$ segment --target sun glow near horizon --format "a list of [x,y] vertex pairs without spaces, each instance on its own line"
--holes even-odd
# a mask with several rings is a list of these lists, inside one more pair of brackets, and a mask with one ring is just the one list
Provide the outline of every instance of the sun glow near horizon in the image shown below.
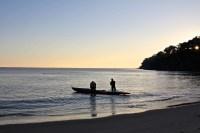
[[99,1],[65,1],[61,0],[55,1],[47,1],[31,0],[28,2],[24,0],[14,1],[0,1],[0,17],[2,18],[0,24],[0,67],[53,67],[100,68],[104,67],[109,68],[138,68],[145,57],[151,56],[161,50],[170,45],[176,45],[187,40],[199,35],[200,27],[200,17],[198,17],[199,7],[200,2],[196,0],[186,1],[180,3],[180,0],[171,0],[163,2],[156,0],[149,2],[148,0],[136,1],[121,1],[115,0],[105,1],[107,0]]

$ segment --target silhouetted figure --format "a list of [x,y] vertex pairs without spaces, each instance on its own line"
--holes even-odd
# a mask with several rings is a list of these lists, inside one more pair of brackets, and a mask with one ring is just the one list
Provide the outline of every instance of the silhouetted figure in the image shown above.
[[90,84],[91,94],[93,96],[97,95],[96,94],[96,84],[93,80]]
[[111,89],[112,92],[116,92],[116,87],[114,79],[112,78],[110,83]]

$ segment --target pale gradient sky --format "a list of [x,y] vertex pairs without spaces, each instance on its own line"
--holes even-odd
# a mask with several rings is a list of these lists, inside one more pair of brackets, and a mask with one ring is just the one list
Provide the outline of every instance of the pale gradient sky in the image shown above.
[[3,67],[115,67],[123,68],[127,67],[134,68],[139,67],[143,59],[148,57],[171,44],[175,45],[199,35],[200,27],[200,0],[0,0],[0,66]]

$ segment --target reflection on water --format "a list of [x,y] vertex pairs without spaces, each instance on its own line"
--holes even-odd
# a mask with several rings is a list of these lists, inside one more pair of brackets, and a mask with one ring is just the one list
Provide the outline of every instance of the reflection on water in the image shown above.
[[96,97],[94,96],[90,96],[90,104],[91,108],[90,106],[91,112],[91,117],[96,117],[97,116],[96,105]]
[[[98,104],[96,103],[97,99],[96,101],[96,96],[90,96],[90,107],[91,111],[90,109],[91,117],[97,117],[98,113],[97,114],[98,110],[97,111]],[[109,106],[110,104],[110,113],[111,115],[115,115],[116,113],[115,96],[109,96],[110,102]]]
[[115,105],[115,100],[114,96],[112,96],[110,97],[111,105],[111,114],[114,115],[116,114]]

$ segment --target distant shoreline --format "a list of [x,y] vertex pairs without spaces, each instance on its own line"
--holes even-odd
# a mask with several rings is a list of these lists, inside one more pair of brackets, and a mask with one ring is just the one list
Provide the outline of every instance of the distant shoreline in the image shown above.
[[200,72],[200,37],[196,37],[186,42],[180,43],[176,46],[171,45],[171,46],[165,48],[164,50],[157,53],[148,58],[145,58],[142,63],[140,67],[140,69],[151,70],[173,71],[183,71]]

